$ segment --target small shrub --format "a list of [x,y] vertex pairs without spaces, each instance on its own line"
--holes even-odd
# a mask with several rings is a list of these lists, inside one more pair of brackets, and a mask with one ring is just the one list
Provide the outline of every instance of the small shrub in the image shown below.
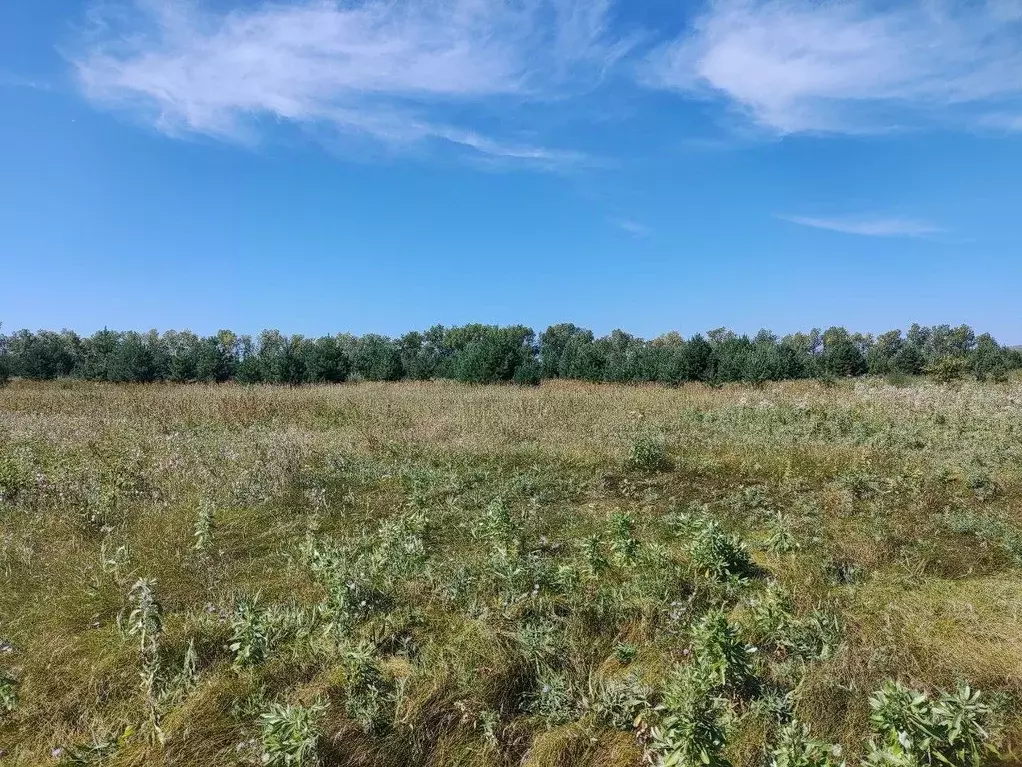
[[318,751],[319,721],[326,708],[326,704],[318,702],[310,706],[272,704],[267,710],[261,713],[259,719],[262,754],[262,763],[271,767],[314,767],[320,764]]
[[663,703],[657,707],[658,723],[650,729],[650,749],[661,767],[730,767],[730,763],[722,754],[727,741],[716,699],[710,694],[700,678],[692,672],[691,667],[681,667],[674,672],[665,689]]
[[521,549],[520,530],[507,506],[502,499],[496,499],[486,506],[476,525],[476,533],[478,537],[491,542],[494,546],[502,546],[508,549],[517,551]]
[[580,713],[575,695],[570,682],[565,674],[547,670],[539,676],[535,691],[526,695],[525,709],[530,713],[540,716],[548,727],[558,726],[574,720]]
[[584,538],[581,543],[582,553],[587,568],[591,576],[597,576],[606,570],[609,566],[609,561],[604,552],[604,544],[603,537],[599,534],[594,534]]
[[549,620],[540,620],[526,623],[517,630],[515,638],[524,656],[538,668],[550,663],[558,657],[563,647],[563,639],[559,626]]
[[961,380],[965,372],[966,367],[964,361],[958,358],[952,357],[942,357],[934,362],[927,371],[937,383],[948,384]]
[[615,512],[612,516],[609,534],[611,551],[617,564],[621,566],[631,566],[636,563],[639,543],[632,535],[633,523],[631,518],[626,514]]
[[779,555],[788,554],[800,548],[798,543],[788,526],[787,521],[782,515],[778,514],[770,518],[767,524],[768,536],[766,543],[768,549],[773,553]]
[[0,713],[11,713],[17,708],[18,702],[18,684],[16,680],[5,675],[0,674]]
[[636,438],[632,443],[629,454],[629,462],[633,467],[646,472],[653,472],[665,469],[668,465],[665,440],[661,437],[648,435]]
[[346,678],[345,699],[345,708],[348,715],[367,733],[379,732],[385,729],[392,718],[396,698],[394,686],[384,673],[376,657],[372,644],[364,643],[348,649],[343,655],[342,662]]
[[108,763],[119,748],[126,744],[134,733],[133,729],[128,727],[119,735],[96,736],[91,742],[73,746],[61,755],[59,762],[60,767],[89,767]]
[[212,542],[213,535],[214,515],[214,510],[212,504],[204,502],[200,504],[196,517],[194,532],[195,543],[192,548],[197,551],[204,551],[208,550]]
[[617,643],[614,648],[614,658],[622,665],[628,665],[634,660],[638,653],[638,649],[636,645],[629,643]]
[[833,758],[839,750],[834,747],[812,739],[809,726],[792,720],[780,730],[773,753],[771,767],[837,767],[837,763]]
[[597,721],[619,730],[632,730],[641,715],[649,710],[654,692],[635,675],[630,675],[624,679],[611,679],[598,685],[592,700],[591,709]]
[[736,627],[729,622],[722,610],[714,610],[702,617],[692,629],[693,672],[703,681],[707,689],[739,691],[748,688],[754,679],[751,658],[752,649],[741,639]]
[[885,381],[888,385],[900,388],[905,387],[911,384],[912,380],[910,376],[903,372],[898,370],[892,370],[883,377]]
[[823,611],[816,611],[801,619],[793,613],[790,598],[772,583],[763,594],[750,602],[751,629],[753,633],[753,639],[761,648],[808,661],[822,660],[830,657],[836,649],[841,633],[835,617]]
[[870,742],[866,763],[878,767],[900,767],[904,765],[952,765],[956,767],[978,767],[988,763],[997,754],[989,730],[990,709],[981,699],[981,693],[963,684],[955,692],[941,694],[935,702],[927,693],[908,689],[899,682],[888,682],[870,698],[871,725],[881,739]]
[[977,469],[969,473],[966,479],[966,485],[979,500],[986,501],[996,496],[998,489],[997,485],[988,472],[982,469]]
[[242,600],[238,602],[231,620],[232,635],[228,647],[234,655],[233,665],[237,669],[250,668],[263,662],[268,655],[269,643],[269,632],[263,615],[258,608],[258,596],[251,600]]
[[721,581],[736,578],[742,578],[751,574],[754,569],[748,551],[740,540],[724,532],[715,521],[709,521],[700,528],[690,547],[690,556],[693,564],[700,573],[706,577]]

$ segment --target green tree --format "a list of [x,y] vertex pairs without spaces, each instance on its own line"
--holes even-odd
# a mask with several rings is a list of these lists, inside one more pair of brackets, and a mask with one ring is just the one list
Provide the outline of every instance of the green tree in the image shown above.
[[122,335],[110,361],[108,375],[110,380],[118,382],[134,382],[149,383],[157,380],[159,372],[157,357],[149,338],[132,330]]
[[894,364],[895,357],[905,345],[901,330],[895,329],[882,334],[878,337],[867,353],[867,365],[869,374],[882,375],[895,371]]
[[915,344],[906,342],[901,347],[894,356],[891,361],[891,371],[907,375],[917,375],[921,374],[926,365],[926,359],[924,354]]
[[827,373],[837,376],[855,376],[864,374],[867,370],[867,363],[861,347],[861,340],[854,338],[844,327],[831,327],[823,335],[823,343],[822,366]]
[[351,363],[337,338],[332,336],[327,336],[305,343],[305,373],[307,381],[315,383],[339,383],[346,380],[350,371]]
[[[4,387],[8,384],[11,374],[11,370],[9,348],[9,342],[6,336],[0,333],[0,388]],[[2,324],[0,324],[0,329],[2,329]]]
[[548,327],[539,337],[539,354],[542,377],[549,379],[561,376],[562,358],[572,339],[579,335],[588,339],[592,343],[593,336],[592,332],[571,323],[562,323]]
[[523,382],[530,382],[535,375],[531,363],[535,362],[535,335],[532,329],[519,325],[507,327],[484,326],[473,330],[475,337],[458,353],[456,373],[457,379],[466,382],[479,383],[505,382],[515,380],[517,369],[529,366],[523,374]]
[[391,381],[400,380],[404,373],[401,361],[401,354],[396,344],[390,339],[380,335],[370,334],[359,339],[356,345],[353,362],[353,369],[362,379],[378,381]]

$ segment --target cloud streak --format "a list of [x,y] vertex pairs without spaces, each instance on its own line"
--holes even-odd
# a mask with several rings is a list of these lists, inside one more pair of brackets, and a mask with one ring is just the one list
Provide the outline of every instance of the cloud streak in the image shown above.
[[649,237],[652,233],[651,229],[647,226],[635,220],[624,218],[617,218],[609,221],[615,226],[632,237],[638,239]]
[[778,215],[779,219],[797,225],[847,234],[872,237],[922,237],[942,233],[941,228],[928,222],[898,217],[881,217],[833,218],[787,215]]
[[927,125],[1012,132],[1022,128],[1022,9],[1017,0],[918,0],[708,0],[691,18],[658,18],[665,28],[684,22],[684,32],[665,39],[663,28],[624,32],[624,0],[275,0],[93,0],[92,27],[71,59],[82,91],[92,102],[142,117],[169,135],[199,134],[254,145],[277,123],[336,134],[347,153],[358,154],[364,138],[391,151],[452,144],[466,156],[490,164],[556,169],[595,163],[584,152],[549,141],[536,125],[579,125],[578,97],[610,84],[631,100],[637,84],[678,93],[678,108],[691,99],[722,101],[740,116],[741,129],[758,137],[805,133],[869,133]]
[[765,128],[781,133],[818,132],[872,132],[931,120],[973,122],[975,106],[992,102],[1018,102],[1022,95],[1022,6],[1008,0],[953,3],[948,0],[917,0],[888,4],[856,0],[823,3],[818,0],[720,0],[710,3],[686,34],[655,49],[642,69],[645,84],[693,95],[722,97]]
[[595,86],[630,47],[629,42],[610,39],[606,28],[610,0],[524,0],[512,4],[497,0],[306,0],[238,7],[218,14],[188,0],[137,0],[95,11],[90,40],[73,62],[84,94],[97,103],[140,111],[167,134],[197,133],[238,141],[258,140],[254,124],[267,118],[297,125],[329,126],[344,134],[366,136],[397,148],[436,139],[451,142],[488,157],[550,165],[578,162],[583,155],[487,135],[466,122],[452,122],[449,116],[513,104],[540,103]]

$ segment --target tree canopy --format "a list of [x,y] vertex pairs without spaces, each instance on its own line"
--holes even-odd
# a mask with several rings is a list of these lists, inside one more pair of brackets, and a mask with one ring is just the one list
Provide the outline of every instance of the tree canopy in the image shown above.
[[445,378],[470,383],[514,382],[528,385],[555,378],[603,382],[656,382],[673,386],[687,381],[760,383],[774,380],[892,374],[915,375],[928,371],[959,369],[983,380],[1022,366],[1022,353],[1001,345],[988,333],[977,335],[968,325],[911,326],[907,332],[892,330],[875,337],[835,327],[779,337],[764,329],[751,338],[720,327],[685,339],[675,330],[648,341],[618,329],[600,338],[590,330],[564,322],[537,334],[529,327],[474,324],[448,328],[439,325],[393,338],[371,333],[360,337],[347,334],[308,338],[271,329],[252,337],[224,330],[206,338],[189,331],[146,332],[102,330],[85,338],[72,331],[20,330],[0,337],[0,384],[11,376],[32,379],[75,378],[124,382],[215,382],[268,383],[294,385],[362,380],[388,381]]

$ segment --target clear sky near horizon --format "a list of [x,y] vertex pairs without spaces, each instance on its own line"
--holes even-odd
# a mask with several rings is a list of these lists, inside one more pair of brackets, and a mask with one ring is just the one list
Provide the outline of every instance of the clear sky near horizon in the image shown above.
[[0,309],[3,328],[231,329],[395,334],[436,324],[574,322],[604,333],[617,326],[647,338],[675,328],[686,335],[723,325],[751,333],[766,326],[780,333],[836,324],[870,333],[920,323],[969,323],[1009,343],[1021,343],[1022,233],[1022,1],[736,0],[711,2],[576,0],[298,0],[271,3],[235,0],[8,0],[0,3],[0,261],[5,289]]

